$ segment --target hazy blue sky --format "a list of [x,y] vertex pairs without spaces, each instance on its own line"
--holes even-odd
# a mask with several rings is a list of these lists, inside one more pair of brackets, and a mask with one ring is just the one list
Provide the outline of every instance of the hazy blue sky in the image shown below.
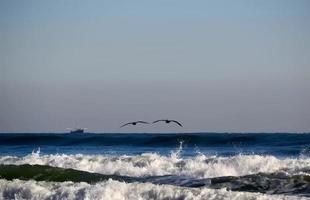
[[[310,0],[243,0],[185,1],[181,0],[131,1],[84,1],[72,0],[34,1],[0,0],[0,132],[46,132],[63,131],[68,127],[80,126],[96,132],[180,132],[195,131],[262,132],[290,131],[297,132],[310,131]],[[150,121],[162,118],[176,118],[185,124],[183,129],[171,125],[159,124],[149,126],[118,128],[124,122],[144,119]]]

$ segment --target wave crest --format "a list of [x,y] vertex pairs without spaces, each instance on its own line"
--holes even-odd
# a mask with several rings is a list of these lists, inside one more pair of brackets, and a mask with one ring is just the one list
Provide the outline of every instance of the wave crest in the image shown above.
[[310,158],[300,157],[302,158],[291,158],[281,159],[268,155],[238,155],[229,157],[211,156],[200,154],[194,157],[184,158],[180,158],[180,151],[172,152],[170,156],[165,156],[154,153],[144,153],[140,155],[130,156],[124,155],[120,156],[88,155],[77,154],[71,155],[64,154],[42,155],[38,151],[23,157],[9,156],[4,156],[0,157],[0,163],[5,165],[9,164],[20,165],[24,164],[39,165],[47,165],[55,167],[68,168],[96,173],[117,175],[139,177],[144,176],[181,175],[198,178],[209,178],[223,176],[241,176],[251,174],[261,173],[284,172],[292,175],[297,174],[310,174]]
[[225,199],[234,199],[271,200],[275,200],[279,199],[283,200],[298,199],[307,199],[302,197],[285,196],[281,195],[269,195],[257,193],[237,192],[227,191],[226,189],[188,188],[166,185],[156,185],[149,183],[127,183],[110,180],[102,182],[96,184],[78,183],[67,182],[59,183],[40,181],[23,181],[19,180],[7,181],[0,178],[0,192],[4,199],[96,199],[117,200],[126,199],[131,200],[142,199],[169,199],[174,200],[185,199],[189,200],[210,199],[210,200],[214,199],[218,200]]

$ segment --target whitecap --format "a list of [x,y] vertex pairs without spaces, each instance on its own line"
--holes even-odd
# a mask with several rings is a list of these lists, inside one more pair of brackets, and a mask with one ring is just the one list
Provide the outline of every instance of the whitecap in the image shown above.
[[30,164],[47,165],[57,167],[74,169],[105,174],[111,174],[136,177],[147,176],[157,176],[168,175],[187,176],[197,178],[209,178],[223,176],[239,176],[260,173],[284,172],[290,174],[304,174],[309,175],[310,171],[310,158],[306,157],[281,159],[270,155],[239,155],[227,157],[215,156],[211,156],[200,154],[196,156],[187,158],[181,158],[179,152],[172,152],[170,156],[166,156],[155,153],[145,153],[138,155],[131,156],[123,155],[119,156],[103,155],[94,155],[72,154],[74,155],[61,154],[43,155],[38,152],[34,152],[23,157],[9,156],[0,156],[0,164],[15,164],[13,165]]
[[270,195],[257,193],[239,192],[234,192],[223,189],[193,188],[185,188],[167,185],[156,185],[149,183],[127,183],[110,180],[98,183],[93,185],[85,183],[81,183],[63,182],[63,183],[28,181],[15,180],[11,181],[0,179],[0,194],[5,199],[36,199],[40,200],[49,199],[78,199],[95,200],[99,199],[110,200],[142,200],[146,199],[147,200],[151,199],[156,200],[166,199],[173,200],[198,200],[202,199],[215,200],[224,200],[228,199],[243,200],[293,200],[298,199],[302,200],[307,198],[303,197],[278,195]]

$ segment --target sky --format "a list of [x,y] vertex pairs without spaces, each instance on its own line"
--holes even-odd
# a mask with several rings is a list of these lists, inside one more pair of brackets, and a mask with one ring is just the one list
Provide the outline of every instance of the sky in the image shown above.
[[[261,132],[310,132],[310,2],[306,0],[215,0],[211,1],[159,0],[154,1],[134,0],[130,1],[112,0],[107,1],[57,0],[52,1],[38,0],[21,1],[13,0],[0,0],[0,132],[66,132],[66,128],[87,127],[89,132]],[[122,124],[130,121],[143,120],[151,122],[158,119],[176,119],[183,123],[183,128],[170,124],[154,124],[119,128]]]

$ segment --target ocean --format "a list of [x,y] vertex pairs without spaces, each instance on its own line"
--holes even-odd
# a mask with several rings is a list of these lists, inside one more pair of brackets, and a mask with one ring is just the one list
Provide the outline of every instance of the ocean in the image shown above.
[[224,199],[310,199],[310,133],[166,133],[156,134],[147,133],[143,134],[139,133],[122,134],[112,133],[85,133],[81,134],[55,133],[0,133],[0,199],[78,199],[131,200],[154,199],[173,200]]

